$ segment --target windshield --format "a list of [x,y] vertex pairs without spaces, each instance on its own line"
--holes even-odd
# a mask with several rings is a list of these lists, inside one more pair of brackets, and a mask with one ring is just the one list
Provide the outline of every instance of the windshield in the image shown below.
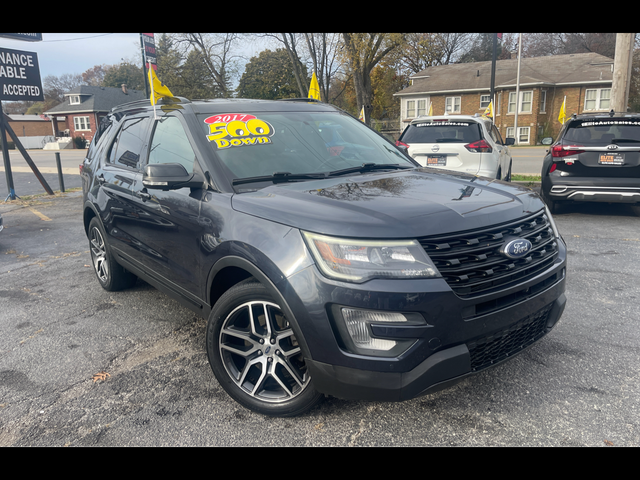
[[575,143],[585,145],[593,144],[598,145],[621,142],[622,143],[640,143],[640,121],[637,119],[586,119],[572,122],[563,138],[563,142]]
[[204,134],[215,153],[234,178],[238,179],[272,175],[276,173],[302,174],[326,173],[367,164],[398,164],[409,167],[415,166],[394,146],[358,121],[344,114],[328,112],[316,113],[286,112],[270,112],[253,114],[235,113],[199,116]]
[[428,143],[437,143],[452,142],[471,143],[479,140],[482,138],[479,124],[473,122],[451,121],[435,121],[433,122],[423,122],[410,125],[401,136],[400,141],[407,144]]

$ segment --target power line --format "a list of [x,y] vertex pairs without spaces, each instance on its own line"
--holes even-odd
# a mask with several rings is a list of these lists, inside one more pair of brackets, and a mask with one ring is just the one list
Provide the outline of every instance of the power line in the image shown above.
[[43,43],[65,42],[69,41],[84,40],[94,38],[96,38],[109,35],[113,35],[113,33],[106,33],[104,34],[96,35],[89,37],[82,37],[70,39],[49,40],[42,40]]

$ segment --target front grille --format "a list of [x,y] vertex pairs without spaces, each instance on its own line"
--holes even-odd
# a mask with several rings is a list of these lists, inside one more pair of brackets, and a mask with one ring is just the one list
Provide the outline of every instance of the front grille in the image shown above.
[[[419,241],[453,291],[461,298],[469,298],[480,295],[500,291],[524,282],[552,266],[558,254],[558,246],[549,221],[543,210],[536,214],[519,220],[482,229],[431,237],[422,237]],[[525,238],[532,243],[532,249],[526,257],[519,259],[509,259],[498,251],[509,238]]]
[[551,304],[507,329],[476,340],[467,344],[471,358],[471,369],[475,372],[486,368],[519,352],[539,339],[547,333],[547,320],[553,304]]

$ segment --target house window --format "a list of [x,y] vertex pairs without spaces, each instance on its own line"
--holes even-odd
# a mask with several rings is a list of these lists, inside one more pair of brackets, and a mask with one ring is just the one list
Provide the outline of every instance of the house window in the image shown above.
[[[532,109],[532,105],[533,91],[524,91],[520,93],[520,103],[518,111],[520,113],[531,113]],[[510,92],[509,95],[508,113],[515,113],[516,103],[516,92]]]
[[546,90],[541,90],[540,93],[540,113],[546,113]]
[[426,109],[427,101],[424,99],[417,100],[407,100],[406,105],[406,118],[414,118],[418,116],[427,114]]
[[[530,140],[530,127],[518,127],[518,135],[517,144],[529,144]],[[515,138],[514,133],[514,127],[507,127],[507,138]]]
[[611,89],[587,89],[585,93],[585,103],[584,110],[605,110],[609,108],[610,104]]
[[485,109],[489,106],[490,100],[490,95],[481,95],[480,98],[480,109]]
[[448,113],[460,113],[461,111],[461,97],[446,97],[445,102],[445,111]]
[[74,128],[76,131],[83,130],[89,131],[90,130],[90,126],[89,117],[87,116],[85,117],[74,117]]
[[413,100],[408,100],[407,103],[407,111],[406,109],[407,114],[407,118],[414,118],[415,116],[415,101]]
[[80,96],[78,95],[71,95],[69,98],[69,103],[72,105],[76,104],[80,104]]

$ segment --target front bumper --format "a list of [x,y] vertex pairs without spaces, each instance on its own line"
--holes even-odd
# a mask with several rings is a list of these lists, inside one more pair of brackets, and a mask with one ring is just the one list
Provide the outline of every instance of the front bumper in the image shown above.
[[[438,391],[459,382],[468,376],[479,372],[490,366],[495,366],[511,358],[532,345],[550,331],[562,315],[566,302],[566,297],[563,293],[546,307],[514,324],[513,328],[495,332],[468,344],[464,343],[438,351],[408,372],[376,372],[313,361],[307,361],[315,388],[323,393],[346,399],[381,401],[402,401]],[[491,351],[489,358],[481,359],[482,354]],[[482,365],[474,369],[474,364]]]
[[[566,301],[565,295],[566,251],[563,240],[559,240],[559,256],[550,268],[524,283],[498,293],[463,300],[454,294],[445,282],[437,280],[369,282],[369,289],[364,285],[346,285],[324,279],[313,266],[288,279],[307,308],[295,313],[311,354],[306,360],[315,388],[322,393],[346,399],[382,401],[402,401],[439,390],[482,370],[507,360],[538,341],[552,329],[562,314]],[[358,308],[405,312],[418,312],[425,318],[428,328],[418,329],[415,344],[399,356],[390,358],[373,357],[346,351],[335,326],[336,319],[331,317],[331,306],[336,304]],[[397,330],[388,334],[390,339],[399,334]],[[305,292],[315,292],[314,296],[305,296]],[[504,299],[518,299],[510,304]],[[376,331],[384,335],[384,327]]]

